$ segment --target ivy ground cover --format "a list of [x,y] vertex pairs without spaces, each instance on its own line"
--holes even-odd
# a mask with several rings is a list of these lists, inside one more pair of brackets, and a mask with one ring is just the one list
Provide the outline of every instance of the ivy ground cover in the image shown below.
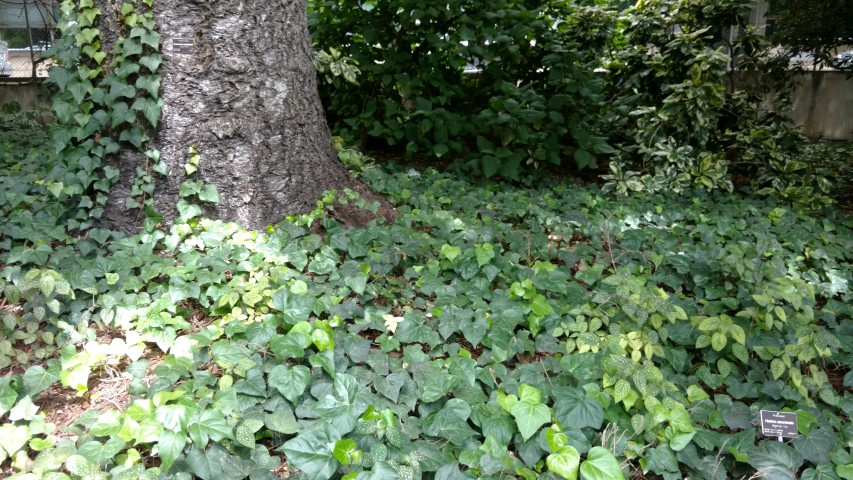
[[[395,223],[348,230],[334,220],[335,200],[329,197],[314,214],[290,219],[261,233],[203,219],[133,236],[96,228],[74,232],[78,205],[59,185],[43,181],[52,161],[37,132],[3,134],[0,158],[0,364],[0,459],[3,473],[20,479],[177,478],[225,479],[304,478],[410,479],[517,478],[690,478],[853,479],[851,270],[853,221],[832,211],[802,212],[765,198],[697,192],[616,197],[589,186],[545,180],[533,188],[476,182],[447,173],[390,166],[362,172],[362,178],[399,208]],[[78,393],[77,403],[92,401],[92,387],[110,371],[127,380],[127,399],[115,408],[92,409],[77,418],[48,422],[46,394],[59,388]],[[757,421],[760,409],[795,412],[799,437],[782,441],[762,436]],[[343,201],[361,201],[350,191]]]

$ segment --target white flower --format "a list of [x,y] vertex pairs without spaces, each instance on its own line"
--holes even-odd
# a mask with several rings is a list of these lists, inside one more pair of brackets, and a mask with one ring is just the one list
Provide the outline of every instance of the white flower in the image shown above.
[[389,333],[394,334],[399,323],[404,321],[404,317],[396,317],[390,314],[383,315],[385,321],[384,323],[387,330]]

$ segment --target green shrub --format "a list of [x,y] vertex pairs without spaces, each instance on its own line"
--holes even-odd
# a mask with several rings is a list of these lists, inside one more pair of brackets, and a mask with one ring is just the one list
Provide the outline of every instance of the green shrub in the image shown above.
[[[624,131],[620,153],[610,165],[609,188],[622,192],[671,190],[677,192],[693,186],[709,189],[733,190],[733,179],[749,179],[753,191],[777,194],[788,201],[806,204],[827,203],[829,185],[821,171],[809,163],[798,148],[806,140],[785,116],[789,106],[790,78],[787,74],[788,59],[775,56],[769,43],[745,26],[745,17],[751,2],[740,0],[670,2],[652,0],[638,3],[636,8],[626,11],[622,19],[621,36],[614,37],[612,62],[608,66],[607,91],[617,98],[611,117],[612,129]],[[738,28],[741,32],[734,43],[729,42],[730,28]]]
[[600,82],[591,69],[607,41],[615,16],[607,9],[566,2],[545,5],[535,2],[512,0],[454,0],[440,4],[413,0],[367,3],[351,0],[315,1],[311,14],[311,31],[318,50],[341,53],[359,68],[358,83],[332,82],[320,88],[332,127],[351,141],[404,147],[408,154],[425,152],[435,157],[464,155],[466,167],[484,174],[517,178],[524,168],[546,164],[560,165],[571,159],[578,168],[596,165],[596,155],[611,152],[597,126],[597,112],[601,109]]

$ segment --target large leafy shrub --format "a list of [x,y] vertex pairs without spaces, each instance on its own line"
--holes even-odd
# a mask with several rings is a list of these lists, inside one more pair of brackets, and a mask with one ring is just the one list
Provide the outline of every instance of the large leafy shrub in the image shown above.
[[611,164],[610,187],[623,192],[668,190],[681,191],[692,185],[710,189],[733,189],[732,180],[748,178],[754,191],[776,192],[789,201],[808,203],[827,201],[828,183],[813,166],[801,158],[798,146],[806,141],[785,116],[789,105],[790,78],[786,73],[788,59],[774,55],[769,43],[745,26],[745,19],[752,2],[736,0],[674,2],[651,0],[639,3],[623,15],[621,35],[613,38],[611,61],[608,65],[608,89],[617,99],[611,118],[615,130],[623,132],[620,154]]
[[332,83],[322,90],[330,122],[341,133],[364,144],[374,138],[379,144],[404,145],[408,153],[427,152],[437,157],[466,153],[467,166],[486,174],[516,178],[524,165],[560,164],[571,158],[579,168],[596,165],[596,155],[611,152],[597,128],[597,115],[601,105],[601,81],[593,73],[592,66],[605,45],[615,17],[606,9],[569,2],[546,3],[514,0],[454,0],[447,2],[330,0],[313,3],[311,29],[316,46],[322,51],[342,51],[359,66],[358,84],[340,82]]

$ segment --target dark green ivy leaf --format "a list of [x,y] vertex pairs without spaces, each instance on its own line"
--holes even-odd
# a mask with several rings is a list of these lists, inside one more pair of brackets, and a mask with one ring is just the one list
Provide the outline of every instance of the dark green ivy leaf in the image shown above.
[[214,444],[207,450],[194,446],[189,452],[186,457],[186,462],[193,474],[203,480],[217,480],[223,477],[221,473],[229,456],[226,450],[218,444]]
[[[50,370],[46,370],[40,366],[36,365],[27,369],[23,376],[24,390],[24,394],[30,396],[34,396],[48,387],[55,382],[59,381],[59,374]],[[2,409],[2,401],[0,401],[0,409]]]
[[338,463],[333,454],[334,444],[341,439],[341,435],[334,426],[328,423],[322,423],[313,429],[302,433],[296,437],[286,442],[277,450],[285,453],[288,463],[294,465],[312,480],[327,480],[337,471]]
[[405,382],[408,377],[402,373],[393,373],[386,376],[380,376],[377,380],[375,385],[376,391],[395,403],[397,403],[400,391]]
[[360,395],[360,388],[355,378],[348,374],[339,373],[335,375],[332,394],[320,398],[314,409],[319,416],[328,420],[343,435],[349,433],[355,428],[358,418],[367,408],[368,404]]
[[292,403],[296,403],[311,382],[311,373],[309,369],[302,365],[298,365],[291,367],[284,365],[278,365],[268,374],[268,382],[269,386],[275,388],[287,399]]
[[753,466],[763,477],[772,480],[792,480],[797,478],[796,473],[803,462],[803,457],[795,450],[784,443],[773,440],[764,440],[757,446],[749,450],[749,464]]
[[564,387],[555,389],[552,396],[556,399],[554,406],[554,410],[555,418],[566,428],[576,428],[591,427],[595,429],[599,429],[604,419],[604,412],[600,403],[593,398],[588,398],[585,391],[579,388]]
[[793,440],[793,446],[797,452],[810,462],[814,464],[829,462],[830,458],[829,454],[838,444],[839,439],[830,428],[821,428],[812,431]]

